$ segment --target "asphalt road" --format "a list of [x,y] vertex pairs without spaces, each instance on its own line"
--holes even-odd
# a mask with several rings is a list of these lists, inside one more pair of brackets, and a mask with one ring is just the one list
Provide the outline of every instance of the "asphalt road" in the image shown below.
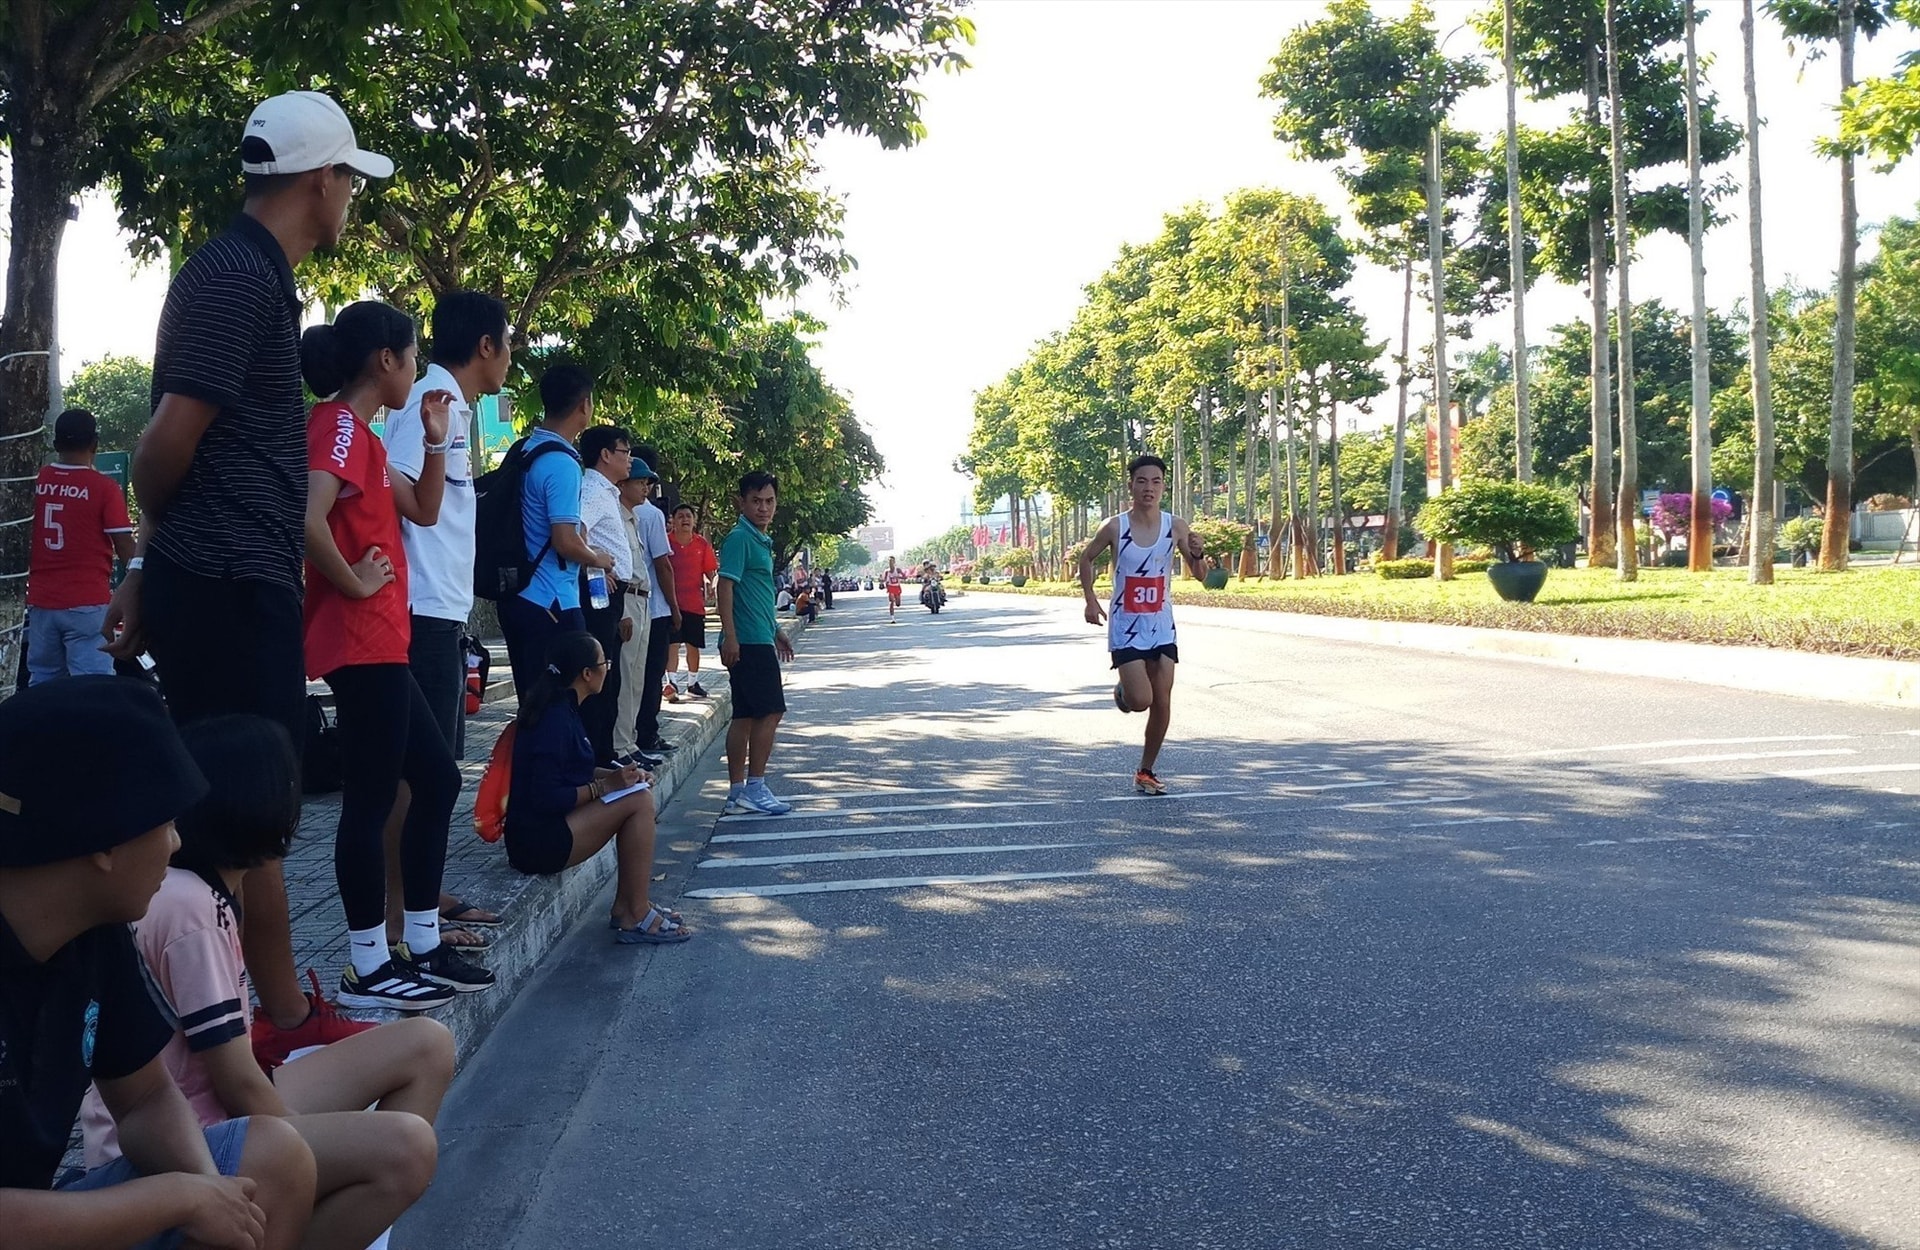
[[879,595],[843,595],[802,647],[773,780],[801,806],[787,819],[715,819],[725,782],[717,761],[663,828],[663,882],[701,933],[679,949],[615,948],[596,914],[569,936],[458,1081],[445,1113],[440,1179],[396,1237],[396,1246],[770,1248],[1920,1247],[1920,724],[1913,715],[1533,665],[1289,638],[1230,611],[1186,612],[1165,800],[1128,795],[1141,721],[1113,709],[1101,634],[1079,622],[1077,603],[974,594],[889,625]]

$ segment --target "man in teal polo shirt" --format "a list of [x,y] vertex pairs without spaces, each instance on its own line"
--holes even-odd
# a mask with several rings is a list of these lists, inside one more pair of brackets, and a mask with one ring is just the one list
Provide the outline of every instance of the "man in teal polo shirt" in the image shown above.
[[731,677],[733,713],[726,747],[730,786],[724,814],[783,815],[793,809],[769,790],[765,776],[778,725],[786,709],[779,664],[794,659],[793,647],[776,627],[773,545],[768,532],[777,508],[777,480],[771,472],[754,471],[741,478],[738,501],[740,519],[721,547],[718,560],[718,612],[721,628],[720,656]]

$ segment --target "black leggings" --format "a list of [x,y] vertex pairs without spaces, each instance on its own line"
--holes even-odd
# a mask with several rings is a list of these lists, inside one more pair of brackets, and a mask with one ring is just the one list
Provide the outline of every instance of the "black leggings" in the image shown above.
[[461,788],[460,774],[432,711],[406,664],[346,665],[325,677],[334,694],[341,747],[343,793],[335,851],[336,879],[349,928],[363,930],[384,924],[387,892],[382,832],[394,805],[399,781],[406,780],[412,793],[401,842],[402,894],[406,911],[437,909],[444,867],[450,819]]

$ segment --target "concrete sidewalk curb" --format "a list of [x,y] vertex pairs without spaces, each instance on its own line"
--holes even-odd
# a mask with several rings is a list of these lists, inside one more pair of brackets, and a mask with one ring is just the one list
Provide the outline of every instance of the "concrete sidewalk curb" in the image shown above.
[[1920,703],[1920,663],[1749,647],[1531,632],[1227,608],[1180,607],[1179,615],[1221,626],[1372,645],[1403,647],[1471,657],[1532,661],[1626,676],[1666,678],[1753,692],[1840,702],[1911,708]]
[[[484,965],[496,974],[496,985],[489,991],[462,995],[433,1015],[454,1033],[457,1065],[464,1065],[556,946],[596,901],[615,874],[616,858],[612,842],[582,865],[551,877],[524,878],[525,886],[503,914],[503,924],[492,930],[493,945],[483,956]],[[676,748],[655,778],[656,820],[661,817],[688,783],[694,780],[709,749],[723,739],[733,711],[730,687],[715,690],[711,700],[673,705],[677,713],[693,713],[692,723],[678,716],[662,720],[662,732]],[[491,684],[486,698],[490,702],[512,697],[511,681]],[[782,621],[782,628],[790,640],[797,640],[807,627],[804,621]]]

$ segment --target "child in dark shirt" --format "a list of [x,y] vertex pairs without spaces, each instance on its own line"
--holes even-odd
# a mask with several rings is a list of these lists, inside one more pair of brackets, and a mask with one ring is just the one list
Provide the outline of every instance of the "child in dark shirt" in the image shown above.
[[[249,1250],[280,1250],[298,1245],[308,1232],[318,1176],[314,1152],[290,1122],[267,1117],[224,1122],[203,1130],[160,1058],[175,1029],[152,1000],[127,925],[146,913],[177,843],[172,820],[206,794],[207,783],[179,739],[158,696],[139,682],[108,676],[82,676],[27,689],[0,705],[0,1226],[9,1242],[42,1250],[109,1250],[177,1244],[182,1235],[198,1244]],[[95,1082],[118,1127],[124,1158],[56,1191],[51,1187],[88,1082]]]

